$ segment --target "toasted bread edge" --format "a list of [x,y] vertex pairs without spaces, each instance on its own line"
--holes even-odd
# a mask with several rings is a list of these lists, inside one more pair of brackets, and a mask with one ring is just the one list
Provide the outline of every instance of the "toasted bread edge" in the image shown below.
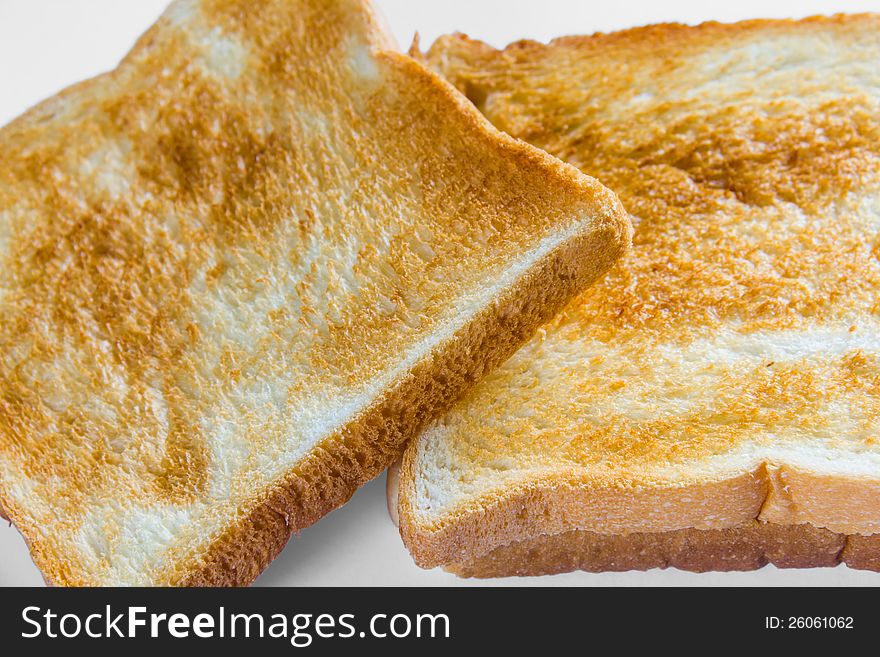
[[880,571],[880,537],[839,534],[807,524],[784,525],[751,521],[738,526],[719,530],[686,529],[667,532],[608,535],[584,531],[574,531],[552,536],[542,536],[501,547],[473,561],[449,565],[445,569],[461,577],[481,578],[549,575],[580,570],[588,572],[616,572],[671,568],[700,573],[756,570],[770,564],[780,568],[803,568],[834,567],[842,563],[854,569]]
[[420,521],[414,508],[417,450],[415,446],[407,450],[401,464],[398,509],[401,536],[418,565],[427,568],[474,561],[504,546],[573,531],[588,531],[607,536],[642,533],[659,534],[682,530],[727,530],[756,520],[779,528],[805,525],[843,535],[880,536],[880,482],[870,478],[817,473],[766,462],[749,471],[718,480],[657,486],[656,482],[591,481],[572,474],[530,479],[459,505],[430,523]]
[[512,55],[544,50],[557,46],[589,49],[599,52],[610,47],[628,47],[637,46],[649,51],[666,42],[676,44],[686,38],[699,39],[726,37],[760,29],[783,30],[808,26],[846,26],[852,23],[869,21],[880,24],[880,12],[837,12],[829,14],[816,14],[800,18],[759,18],[728,22],[710,20],[695,24],[676,22],[665,22],[636,26],[608,32],[597,32],[590,34],[569,34],[557,37],[545,42],[527,38],[513,41],[500,49],[459,31],[441,35],[424,51],[419,36],[415,35],[408,50],[409,54],[442,74],[442,66],[436,65],[436,61],[448,53],[449,44],[461,44],[470,49],[475,57],[486,56]]

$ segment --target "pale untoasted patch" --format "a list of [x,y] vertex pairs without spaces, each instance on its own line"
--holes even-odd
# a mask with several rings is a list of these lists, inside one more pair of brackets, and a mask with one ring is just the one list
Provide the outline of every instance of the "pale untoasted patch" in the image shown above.
[[683,85],[688,80],[701,80],[702,84],[694,85],[687,93],[688,97],[709,99],[713,92],[736,96],[748,92],[743,101],[758,104],[764,97],[777,96],[777,92],[792,91],[792,98],[798,98],[800,90],[818,75],[834,72],[822,78],[822,82],[811,89],[810,102],[819,102],[821,98],[836,98],[859,87],[862,82],[859,67],[853,67],[853,50],[826,34],[818,31],[814,34],[775,34],[768,38],[762,35],[740,40],[730,46],[721,49],[709,47],[702,53],[687,59],[680,72],[679,80]]
[[198,0],[179,0],[168,7],[162,16],[178,28],[183,28],[182,32],[196,48],[199,55],[198,60],[205,72],[219,78],[233,80],[239,77],[247,65],[248,49],[237,39],[225,33],[218,27],[211,27],[207,25]]
[[382,73],[370,46],[362,41],[359,37],[353,37],[347,42],[346,53],[346,63],[353,80],[361,83],[370,88],[378,86],[382,81]]
[[177,0],[169,5],[163,14],[163,18],[168,20],[177,27],[187,27],[190,22],[200,13],[199,4],[199,0]]
[[248,51],[240,42],[231,37],[225,35],[217,28],[204,35],[200,40],[204,50],[202,61],[207,71],[222,78],[233,79],[239,77],[247,65]]
[[133,585],[148,586],[156,572],[163,564],[163,558],[167,550],[172,547],[183,530],[193,528],[193,520],[198,517],[201,505],[190,507],[161,504],[141,506],[126,503],[110,504],[95,500],[94,504],[85,510],[82,525],[75,539],[76,546],[84,561],[84,565],[93,568],[93,575],[108,586]]
[[296,114],[305,137],[310,140],[326,140],[331,138],[331,127],[326,116],[306,108],[301,108]]
[[[13,218],[13,210],[0,210],[0,253],[4,256],[8,253],[11,245]],[[9,274],[0,270],[0,303],[2,303],[7,292],[8,287],[7,278]]]
[[145,388],[145,395],[149,404],[149,409],[158,424],[159,430],[162,435],[167,437],[170,430],[169,405],[167,400],[159,385],[153,385]]
[[[12,464],[5,459],[0,458],[0,479],[6,487],[13,500],[22,505],[26,504],[29,499],[41,499],[40,490],[40,484],[30,477],[26,475],[22,476],[13,476]],[[45,507],[41,507],[39,513],[45,512]]]
[[123,197],[128,196],[131,189],[131,182],[137,174],[131,165],[131,143],[124,139],[120,139],[113,143],[94,151],[91,156],[81,162],[79,168],[79,173],[82,178],[91,182],[111,200],[118,200]]

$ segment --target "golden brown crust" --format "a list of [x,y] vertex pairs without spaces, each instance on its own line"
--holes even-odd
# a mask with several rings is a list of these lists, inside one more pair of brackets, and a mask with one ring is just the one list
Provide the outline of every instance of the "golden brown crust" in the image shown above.
[[675,568],[694,572],[755,570],[769,564],[782,568],[834,567],[842,563],[857,569],[880,570],[880,536],[864,537],[839,534],[807,525],[781,525],[752,521],[738,526],[719,530],[686,529],[659,533],[634,533],[626,535],[612,535],[581,531],[572,531],[552,536],[542,536],[501,547],[476,560],[449,565],[446,569],[460,576],[481,578],[548,575],[580,570],[589,572],[647,570],[655,568]]
[[648,482],[625,483],[610,477],[606,486],[573,475],[565,479],[558,477],[529,480],[491,492],[445,514],[431,525],[418,516],[411,502],[416,497],[416,450],[410,449],[405,452],[401,467],[398,513],[402,538],[417,564],[425,568],[477,558],[501,546],[530,537],[559,533],[574,527],[586,527],[607,533],[644,530],[656,532],[701,525],[707,528],[721,528],[739,524],[758,516],[767,494],[768,482],[763,468],[730,479],[701,486],[650,486]]
[[[634,52],[654,54],[658,47],[679,49],[681,55],[685,57],[692,53],[680,51],[684,46],[699,43],[708,47],[718,43],[719,38],[759,32],[768,33],[775,31],[800,31],[810,27],[837,26],[845,28],[880,22],[880,14],[869,12],[857,13],[839,13],[828,15],[815,15],[797,19],[760,18],[727,23],[715,21],[707,21],[695,25],[673,22],[649,24],[606,33],[576,34],[557,37],[546,43],[530,39],[522,39],[511,43],[499,50],[490,45],[459,32],[439,37],[426,54],[421,51],[418,34],[408,50],[412,56],[438,61],[441,56],[448,55],[448,41],[461,40],[467,42],[471,51],[493,59],[500,53],[506,53],[513,58],[521,51],[545,51],[556,46],[565,46],[599,54],[611,48],[623,48]],[[479,59],[472,59],[468,57],[473,64],[481,63]]]
[[880,534],[870,535],[871,536],[851,535],[847,537],[846,544],[841,555],[841,560],[851,567],[856,569],[880,571]]
[[877,521],[880,484],[869,478],[818,475],[791,467],[763,465],[745,473],[702,483],[683,484],[608,476],[605,483],[572,473],[569,477],[535,478],[488,493],[444,515],[431,526],[418,517],[409,501],[415,498],[415,450],[406,450],[401,466],[398,508],[402,538],[418,564],[426,568],[476,559],[504,545],[573,530],[596,532],[607,535],[638,533],[658,534],[692,527],[701,530],[724,530],[754,521],[782,526],[810,524],[838,533],[856,535],[853,526],[880,533]]

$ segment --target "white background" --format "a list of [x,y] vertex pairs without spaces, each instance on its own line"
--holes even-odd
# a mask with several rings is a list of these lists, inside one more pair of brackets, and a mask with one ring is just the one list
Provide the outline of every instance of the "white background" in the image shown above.
[[[384,481],[383,477],[362,489],[352,501],[294,539],[258,581],[259,585],[441,585],[519,584],[607,586],[614,585],[880,585],[880,575],[841,568],[806,571],[783,571],[768,567],[758,572],[698,575],[673,571],[592,575],[579,572],[551,577],[487,581],[461,580],[440,570],[422,571],[413,564],[385,510]],[[425,47],[441,34],[458,30],[499,47],[519,38],[546,40],[561,35],[606,31],[654,22],[673,21],[693,23],[708,20],[730,21],[758,17],[802,17],[810,14],[880,10],[880,1],[766,0],[600,0],[381,0],[377,2],[401,45],[406,48],[417,30]],[[0,0],[0,126],[32,105],[72,83],[113,67],[168,3],[164,0]],[[0,526],[0,585],[37,585],[42,581],[15,529]]]

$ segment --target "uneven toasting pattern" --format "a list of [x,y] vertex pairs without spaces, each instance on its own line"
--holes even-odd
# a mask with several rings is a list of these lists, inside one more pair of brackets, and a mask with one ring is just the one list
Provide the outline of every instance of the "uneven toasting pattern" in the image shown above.
[[[546,45],[523,41],[500,51],[460,35],[441,37],[424,58],[472,99],[495,125],[597,176],[618,193],[636,225],[632,251],[603,280],[583,294],[500,369],[488,376],[409,450],[404,467],[401,518],[407,543],[425,566],[467,560],[510,541],[577,529],[611,533],[730,528],[758,517],[780,523],[810,522],[843,534],[880,532],[880,210],[880,45],[876,15],[690,27],[662,25],[607,35],[563,38]],[[752,483],[743,487],[710,488],[744,473]]]
[[295,531],[344,501],[357,485],[384,469],[416,426],[524,340],[547,313],[610,265],[628,241],[628,225],[616,199],[603,187],[531,148],[496,133],[449,88],[408,58],[392,52],[368,5],[352,0],[180,0],[172,5],[115,72],[81,84],[46,102],[0,131],[0,498],[44,571],[55,583],[244,583],[254,578]]

